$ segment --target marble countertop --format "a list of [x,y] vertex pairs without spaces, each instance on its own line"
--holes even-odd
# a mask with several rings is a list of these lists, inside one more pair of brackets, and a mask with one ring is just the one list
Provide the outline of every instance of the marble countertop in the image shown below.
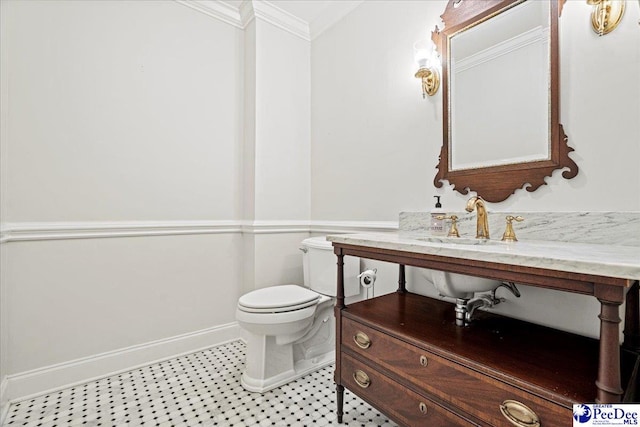
[[338,243],[450,257],[456,258],[525,266],[577,273],[636,280],[640,280],[640,247],[533,240],[522,240],[510,243],[494,240],[484,242],[462,237],[457,243],[452,243],[456,238],[434,237],[424,233],[400,232],[387,233],[372,233],[333,235],[327,236],[327,240]]

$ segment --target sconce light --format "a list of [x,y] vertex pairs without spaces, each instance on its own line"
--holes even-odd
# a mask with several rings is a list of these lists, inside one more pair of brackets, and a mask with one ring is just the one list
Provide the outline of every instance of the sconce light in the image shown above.
[[591,23],[594,31],[600,36],[607,34],[614,30],[618,25],[621,20],[624,13],[626,1],[624,0],[587,0],[587,4],[591,5],[593,8],[591,15]]
[[419,68],[414,77],[421,79],[423,98],[427,95],[431,96],[435,94],[439,88],[440,82],[440,77],[438,69],[438,60],[434,45],[430,40],[425,40],[417,41],[414,45],[414,59]]

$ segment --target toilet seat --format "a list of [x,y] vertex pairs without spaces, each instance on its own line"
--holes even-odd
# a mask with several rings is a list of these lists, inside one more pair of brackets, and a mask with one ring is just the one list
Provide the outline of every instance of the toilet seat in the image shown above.
[[299,310],[316,305],[321,297],[318,293],[297,285],[283,285],[259,289],[248,293],[239,298],[238,305],[238,309],[245,312],[252,313],[281,313]]

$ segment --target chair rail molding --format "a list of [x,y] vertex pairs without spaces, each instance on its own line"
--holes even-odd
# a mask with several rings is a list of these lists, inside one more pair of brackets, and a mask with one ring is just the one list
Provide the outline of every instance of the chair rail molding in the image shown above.
[[389,232],[398,231],[399,228],[398,221],[311,221],[309,224],[309,231],[312,233],[320,233],[324,234],[337,233],[351,233],[374,232]]
[[176,235],[219,234],[255,234],[310,233],[337,233],[383,231],[396,231],[398,227],[398,221],[352,221],[264,220],[245,221],[241,220],[214,220],[208,221],[198,220],[184,221],[121,221],[99,222],[17,222],[5,223],[0,226],[0,243],[35,241],[131,237],[167,236]]
[[0,243],[21,241],[59,240],[101,238],[151,236],[183,235],[192,234],[225,234],[242,232],[241,222],[237,221],[221,220],[223,221],[124,221],[102,222],[27,222],[5,223],[0,228]]

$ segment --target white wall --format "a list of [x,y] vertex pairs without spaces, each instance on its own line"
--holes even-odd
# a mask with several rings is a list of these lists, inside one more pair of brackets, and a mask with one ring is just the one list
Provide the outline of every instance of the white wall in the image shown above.
[[[313,220],[395,220],[399,211],[425,211],[433,208],[433,195],[441,195],[444,208],[460,211],[468,197],[453,191],[448,184],[438,190],[433,184],[442,138],[442,90],[423,101],[412,57],[412,46],[415,41],[429,37],[446,5],[446,1],[374,1],[364,3],[312,42],[312,199],[311,216]],[[590,28],[590,8],[585,2],[573,1],[565,4],[560,21],[561,45],[561,121],[575,151],[571,156],[580,168],[579,175],[571,180],[564,180],[557,171],[538,191],[531,193],[521,190],[504,202],[489,205],[491,210],[552,211],[635,211],[640,210],[640,171],[637,166],[640,153],[640,45],[637,3],[629,2],[626,14],[618,29],[607,36],[599,37]]]
[[31,1],[9,3],[8,53],[9,107],[6,183],[6,221],[79,221],[228,219],[238,217],[241,207],[238,169],[242,116],[242,32],[173,2],[119,2]]
[[245,29],[246,75],[250,76],[245,97],[246,101],[245,168],[245,194],[244,219],[253,222],[254,226],[275,226],[276,230],[264,233],[245,234],[244,271],[243,292],[266,286],[290,283],[302,283],[301,254],[298,250],[301,241],[309,235],[307,227],[296,227],[296,223],[307,224],[310,214],[310,47],[309,41],[264,21],[255,19]]
[[257,21],[256,41],[257,45],[256,56],[256,166],[255,183],[256,187],[255,216],[256,220],[309,220],[310,163],[310,43],[302,39],[261,21]]
[[240,237],[232,234],[168,236],[17,242],[7,245],[7,270],[4,277],[10,287],[6,308],[10,327],[8,373],[18,373],[153,341],[159,340],[232,322],[234,318],[238,286]]
[[[6,186],[4,178],[4,172],[7,167],[7,147],[5,142],[7,139],[8,98],[6,95],[8,92],[8,83],[7,74],[8,58],[7,39],[5,31],[8,26],[8,2],[0,2],[0,225],[6,213],[6,205],[5,200]],[[3,248],[2,237],[0,232],[0,409],[4,405],[6,385],[5,376],[6,378],[9,352],[8,351],[8,339],[9,335],[8,318],[8,313],[3,302],[7,300],[7,288],[3,273],[7,268],[7,259],[6,252]]]
[[442,1],[375,1],[362,4],[334,26],[312,41],[311,118],[312,163],[311,216],[313,220],[397,220],[399,211],[424,210],[431,206],[432,195],[437,193],[431,189],[442,132],[440,95],[423,101],[418,79],[414,78],[413,43],[428,36],[428,31],[436,25],[446,3]]
[[2,229],[27,231],[2,243],[1,308],[2,320],[0,378],[11,383],[4,398],[11,398],[197,348],[229,336],[224,327],[235,324],[235,304],[241,292],[243,242],[239,233],[242,212],[243,62],[243,31],[172,1],[80,1],[2,1]]

